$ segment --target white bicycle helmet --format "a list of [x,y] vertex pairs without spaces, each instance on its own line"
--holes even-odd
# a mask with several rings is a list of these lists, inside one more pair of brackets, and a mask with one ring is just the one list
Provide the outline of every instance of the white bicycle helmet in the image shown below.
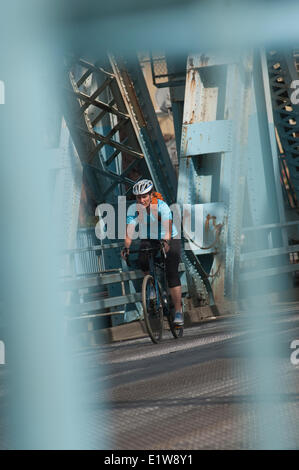
[[151,191],[151,190],[153,187],[153,183],[151,180],[143,179],[135,184],[133,187],[133,194],[136,195],[142,195],[146,194]]

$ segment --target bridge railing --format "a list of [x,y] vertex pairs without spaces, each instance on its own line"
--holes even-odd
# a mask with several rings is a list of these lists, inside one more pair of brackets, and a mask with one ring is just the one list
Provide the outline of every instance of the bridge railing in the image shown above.
[[[119,243],[110,243],[63,251],[61,255],[69,257],[68,270],[67,275],[61,277],[60,283],[61,291],[69,294],[64,297],[66,314],[69,320],[76,320],[125,314],[125,306],[129,304],[140,302],[142,301],[141,292],[132,293],[129,285],[129,281],[141,281],[144,277],[143,271],[139,269],[118,268],[110,269],[100,269],[93,272],[89,272],[83,273],[78,270],[77,260],[79,256],[83,257],[92,254],[96,254],[99,258],[99,266],[101,266],[101,258],[103,251],[108,249],[115,250],[123,245]],[[110,296],[108,292],[108,287],[120,283],[122,295]],[[183,296],[188,292],[187,285],[182,284],[182,290]],[[180,274],[185,271],[184,263],[180,263],[179,268]]]

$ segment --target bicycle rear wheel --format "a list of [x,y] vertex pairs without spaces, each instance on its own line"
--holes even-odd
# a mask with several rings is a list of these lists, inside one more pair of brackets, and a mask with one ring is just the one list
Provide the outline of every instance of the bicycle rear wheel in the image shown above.
[[[150,337],[153,343],[158,343],[162,339],[163,329],[163,310],[161,293],[159,288],[159,302],[157,306],[157,294],[154,279],[151,275],[146,275],[143,281],[142,288],[142,300],[144,315],[144,319],[147,330]],[[154,299],[150,299],[150,291],[155,292],[156,298]]]

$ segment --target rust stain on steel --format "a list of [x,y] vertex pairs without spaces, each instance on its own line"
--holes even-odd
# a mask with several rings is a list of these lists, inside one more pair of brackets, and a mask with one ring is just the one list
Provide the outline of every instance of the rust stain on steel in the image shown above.
[[210,218],[211,218],[210,214],[207,214],[205,222],[205,232],[208,232],[209,230],[209,226]]
[[[190,85],[190,93],[191,97],[192,97],[196,89],[196,85],[195,72],[194,70],[191,71],[192,75]],[[193,102],[192,99],[191,102]]]
[[[192,105],[194,106],[195,101],[196,85],[196,81],[195,74],[196,74],[195,70],[189,70],[187,74],[187,80],[190,84],[190,86],[189,90],[190,90],[188,98],[189,100],[190,105]],[[184,123],[185,124],[192,124],[195,120],[195,109],[193,109],[192,112],[191,117],[189,120],[185,120]],[[190,75],[191,73],[191,77]]]
[[139,127],[142,128],[146,127],[146,122],[137,97],[134,86],[128,73],[127,70],[120,68],[120,72],[127,91],[129,103],[132,107],[134,111]]
[[222,224],[220,224],[216,225],[216,216],[211,216],[209,213],[206,217],[205,226],[205,232],[208,232],[210,228],[209,223],[211,219],[212,221],[213,227],[217,230],[219,230],[222,226]]
[[193,108],[192,115],[190,120],[190,124],[194,123],[195,119],[195,111]]

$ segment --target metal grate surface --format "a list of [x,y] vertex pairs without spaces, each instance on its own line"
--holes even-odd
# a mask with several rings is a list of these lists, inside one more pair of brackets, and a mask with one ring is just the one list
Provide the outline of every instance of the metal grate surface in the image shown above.
[[[270,431],[271,422],[259,417],[259,405],[273,413],[285,423],[284,433],[280,437],[281,445],[285,448],[299,448],[298,409],[299,366],[291,365],[289,358],[289,341],[296,336],[299,338],[298,316],[277,317],[280,332],[278,336],[282,343],[283,357],[275,357],[274,366],[280,385],[285,392],[281,395],[275,393],[265,396],[260,404],[256,403],[255,394],[259,384],[259,373],[253,373],[256,357],[250,361],[244,352],[247,333],[236,321],[221,320],[216,323],[189,329],[182,340],[175,341],[169,337],[162,344],[155,346],[147,340],[140,340],[130,343],[114,345],[106,348],[106,355],[103,351],[95,353],[91,362],[105,360],[107,373],[104,379],[107,389],[109,411],[96,415],[93,410],[90,417],[93,423],[101,421],[106,431],[108,449],[255,449],[267,446],[267,435]],[[98,395],[93,398],[98,404],[102,397]],[[96,437],[94,443],[96,449]]]
[[[249,359],[246,353],[249,331],[239,318],[225,318],[185,330],[183,339],[174,340],[167,331],[163,342],[154,346],[148,338],[112,344],[79,353],[78,356],[86,362],[82,382],[88,384],[92,383],[94,392],[83,397],[87,409],[88,429],[84,431],[94,449],[100,448],[100,435],[104,433],[106,449],[148,449],[152,450],[201,449],[255,449],[267,446],[267,437],[272,422],[265,417],[260,419],[259,406],[277,416],[286,425],[281,428],[280,443],[283,448],[299,448],[299,431],[298,427],[299,413],[299,367],[290,363],[290,341],[299,337],[299,314],[298,304],[286,304],[284,310],[273,311],[273,321],[277,328],[274,339],[281,352],[273,354],[273,365],[282,393],[277,390],[266,394],[258,404],[255,396],[261,378],[256,366],[259,356]],[[0,432],[1,448],[7,448],[5,423],[1,422]],[[3,392],[5,371],[1,369],[0,383]],[[258,330],[252,341],[260,341]],[[4,398],[2,392],[1,399],[2,406]]]

